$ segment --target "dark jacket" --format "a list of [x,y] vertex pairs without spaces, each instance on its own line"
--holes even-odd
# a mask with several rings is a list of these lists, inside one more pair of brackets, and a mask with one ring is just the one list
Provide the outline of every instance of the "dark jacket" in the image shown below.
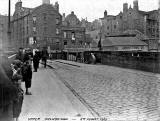
[[32,69],[31,65],[27,64],[24,64],[22,67],[22,71],[23,81],[30,80],[32,79]]

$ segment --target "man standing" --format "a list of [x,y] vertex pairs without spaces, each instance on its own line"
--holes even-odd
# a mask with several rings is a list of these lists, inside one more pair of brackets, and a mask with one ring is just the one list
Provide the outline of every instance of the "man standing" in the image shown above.
[[46,48],[44,47],[42,51],[42,60],[44,63],[44,67],[46,68],[47,59],[49,55],[48,56],[48,52]]
[[22,67],[22,72],[23,80],[25,83],[26,93],[24,94],[28,95],[32,95],[31,94],[28,90],[28,88],[31,88],[32,72],[32,67],[29,62],[30,61],[25,61]]
[[38,67],[39,63],[39,60],[38,51],[35,51],[35,53],[33,57],[33,62],[34,72],[37,72]]

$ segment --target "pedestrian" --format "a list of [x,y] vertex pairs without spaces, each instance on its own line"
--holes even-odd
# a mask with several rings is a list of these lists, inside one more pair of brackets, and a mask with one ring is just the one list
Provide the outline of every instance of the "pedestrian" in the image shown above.
[[38,52],[36,50],[35,53],[33,57],[33,62],[34,72],[37,72],[38,67],[39,63],[39,59]]
[[[41,51],[39,50],[37,50],[37,53],[39,61],[38,62],[40,62],[41,58]],[[39,63],[38,64],[38,69],[39,67]]]
[[32,72],[32,67],[30,63],[28,62],[30,61],[25,61],[22,67],[22,72],[23,80],[25,83],[26,92],[24,93],[27,95],[31,95],[31,94],[28,89],[29,88],[31,88]]
[[46,65],[48,56],[48,52],[46,48],[44,47],[42,51],[42,61],[44,64],[44,68],[46,68]]

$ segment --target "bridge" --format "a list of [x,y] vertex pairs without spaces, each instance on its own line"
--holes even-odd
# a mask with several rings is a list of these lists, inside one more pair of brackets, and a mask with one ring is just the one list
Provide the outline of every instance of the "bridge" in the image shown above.
[[[31,88],[32,96],[25,95],[22,110],[20,117],[20,121],[25,121],[31,119],[43,120],[47,120],[47,118],[66,118],[69,120],[81,120],[81,118],[105,118],[112,121],[118,120],[127,121],[160,121],[160,75],[156,73],[140,71],[140,70],[129,69],[99,64],[97,65],[80,63],[66,60],[57,59],[55,60],[48,60],[46,69],[41,65],[37,72],[33,72],[32,86]],[[24,90],[24,83],[22,83],[22,87]]]

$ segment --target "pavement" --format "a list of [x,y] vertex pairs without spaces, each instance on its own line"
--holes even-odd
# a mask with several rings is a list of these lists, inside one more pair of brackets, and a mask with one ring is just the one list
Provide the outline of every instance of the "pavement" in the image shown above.
[[160,76],[159,74],[141,71],[131,69],[127,69],[116,67],[104,65],[91,65],[62,60],[56,60],[52,61],[48,61],[48,64],[53,68],[60,80],[63,80],[75,90],[75,91],[85,102],[88,107],[100,117],[105,117],[109,120],[116,121],[114,120],[131,121],[160,121]]
[[[32,94],[33,95],[24,95],[24,100],[20,117],[19,116],[20,121],[24,121],[33,120],[43,121],[47,118],[70,118],[75,119],[73,118],[89,117],[93,117],[93,116],[87,108],[81,102],[62,82],[56,75],[51,68],[44,68],[43,69],[42,64],[36,73],[35,71],[33,74],[32,82],[32,86],[30,90]],[[25,91],[24,84],[24,83],[22,83],[22,87]]]

